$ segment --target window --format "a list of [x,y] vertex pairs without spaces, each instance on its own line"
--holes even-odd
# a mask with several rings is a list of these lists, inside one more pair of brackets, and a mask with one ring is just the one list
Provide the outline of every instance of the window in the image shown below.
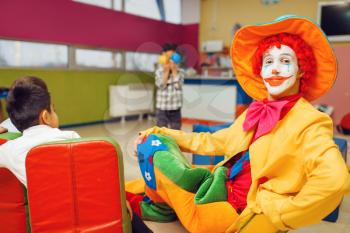
[[124,0],[113,0],[113,9],[116,10],[121,11],[122,9],[122,1]]
[[125,12],[128,13],[137,15],[145,17],[154,19],[159,20],[161,19],[157,3],[156,4],[156,0],[125,0]]
[[130,70],[139,71],[137,70],[143,71],[147,71],[152,72],[155,70],[155,66],[158,62],[159,55],[157,54],[144,53],[134,52],[127,52],[125,58],[126,56],[126,70]]
[[122,54],[120,53],[114,53],[110,51],[95,50],[89,49],[76,49],[75,52],[76,65],[79,66],[88,67],[109,68],[121,68],[122,66]]
[[97,6],[111,9],[112,7],[112,5],[111,0],[72,0],[74,1],[83,3]]
[[67,67],[68,63],[68,46],[62,45],[49,44],[18,41],[0,40],[0,66],[28,67]]
[[[158,20],[161,20],[161,16],[159,10],[158,5],[156,0],[74,0],[73,1],[111,9],[113,8],[115,10],[121,11],[123,2],[124,1],[124,11],[127,13]],[[165,16],[165,21],[167,22],[179,24],[181,23],[181,0],[163,0]]]
[[163,0],[164,2],[164,6],[166,22],[174,23],[179,24],[181,23],[181,1],[179,0]]

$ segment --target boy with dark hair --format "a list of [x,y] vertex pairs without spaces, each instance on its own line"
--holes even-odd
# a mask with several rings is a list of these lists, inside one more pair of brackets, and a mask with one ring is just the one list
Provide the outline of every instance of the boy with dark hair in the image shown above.
[[[75,131],[62,131],[58,129],[59,123],[58,117],[53,107],[48,89],[44,81],[36,77],[25,76],[16,80],[10,89],[7,99],[7,109],[10,119],[14,125],[24,135],[14,140],[8,141],[0,147],[0,167],[6,167],[18,178],[20,182],[27,186],[25,163],[26,157],[28,153],[33,147],[46,143],[56,141],[77,138],[81,138]],[[127,202],[128,211],[132,220],[132,231],[135,233],[151,232],[138,216],[132,213],[129,203]]]
[[183,70],[178,68],[177,64],[171,59],[172,55],[176,52],[177,46],[178,45],[167,43],[162,47],[162,53],[160,59],[160,63],[162,63],[156,71],[155,74],[155,83],[157,87],[156,108],[156,112],[157,126],[162,127],[168,127],[174,129],[181,129],[181,118],[182,96],[182,86],[184,78],[184,74]]
[[7,98],[7,110],[10,118],[14,125],[22,132],[30,127],[42,124],[48,125],[54,128],[58,128],[58,119],[56,114],[52,107],[50,95],[47,88],[46,84],[42,80],[35,77],[25,77],[15,81],[11,90]]
[[172,43],[167,43],[165,44],[164,44],[162,48],[162,52],[175,51],[176,51],[177,47],[177,45]]
[[30,149],[41,144],[60,140],[71,139],[80,137],[76,132],[70,131],[62,131],[57,128],[59,124],[58,118],[51,102],[50,94],[45,83],[41,79],[34,77],[27,76],[18,79],[15,81],[10,89],[7,99],[7,109],[9,117],[16,128],[24,134],[21,137],[7,142],[0,147],[0,167],[7,167],[25,186],[27,185],[25,165],[25,159]]

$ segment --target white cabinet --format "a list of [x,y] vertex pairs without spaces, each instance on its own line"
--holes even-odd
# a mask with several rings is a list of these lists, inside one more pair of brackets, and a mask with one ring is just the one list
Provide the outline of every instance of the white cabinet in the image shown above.
[[183,85],[184,102],[182,110],[182,116],[186,118],[202,120],[206,120],[224,122],[231,122],[235,119],[236,101],[236,86],[230,85],[223,85],[201,84],[186,84],[186,81],[184,87]]
[[111,117],[121,117],[131,115],[137,115],[145,113],[152,113],[154,104],[153,105],[153,100],[154,86],[150,84],[131,84],[127,85],[116,85],[110,86],[109,91],[109,113]]

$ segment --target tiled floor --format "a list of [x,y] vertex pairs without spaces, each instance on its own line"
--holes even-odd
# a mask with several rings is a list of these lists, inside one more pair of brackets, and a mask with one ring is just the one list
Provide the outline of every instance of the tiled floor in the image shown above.
[[[76,130],[82,137],[97,136],[108,136],[114,138],[120,145],[123,152],[124,162],[124,172],[126,180],[130,180],[141,177],[141,176],[136,159],[133,155],[133,144],[138,132],[153,126],[154,122],[151,120],[144,120],[142,121],[128,121],[124,123],[109,123],[91,126],[72,128],[68,130]],[[344,199],[340,209],[340,214],[337,223],[322,222],[318,224],[293,231],[289,231],[292,233],[350,233],[350,194],[344,198]],[[147,225],[156,233],[183,233],[187,232],[181,225],[179,222],[167,223],[163,223],[147,222]],[[191,125],[184,125],[183,130],[190,132],[191,130]],[[345,137],[337,134],[338,137],[343,137],[348,140],[348,144],[350,144],[350,137]],[[350,161],[350,150],[348,150],[348,161]]]

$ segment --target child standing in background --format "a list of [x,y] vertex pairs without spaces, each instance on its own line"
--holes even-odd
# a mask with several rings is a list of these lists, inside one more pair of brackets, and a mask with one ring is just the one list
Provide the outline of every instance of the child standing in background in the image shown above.
[[178,66],[171,58],[176,51],[177,47],[175,44],[165,44],[162,50],[162,54],[160,58],[160,63],[162,63],[156,71],[155,74],[155,84],[157,87],[156,108],[156,112],[157,126],[162,127],[168,127],[174,129],[181,129],[181,113],[183,93],[182,88],[184,77],[184,71],[178,68]]

